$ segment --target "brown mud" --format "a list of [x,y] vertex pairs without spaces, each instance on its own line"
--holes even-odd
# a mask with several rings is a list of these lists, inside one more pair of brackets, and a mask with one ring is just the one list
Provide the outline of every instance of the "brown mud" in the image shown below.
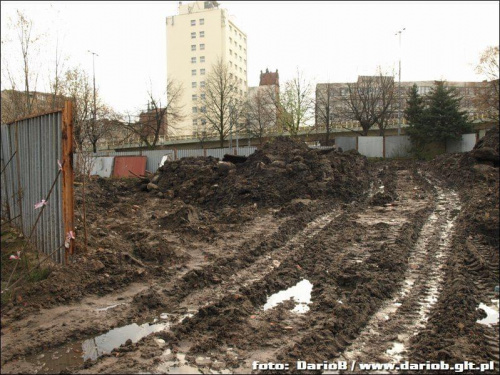
[[[243,163],[233,164],[210,158],[187,158],[168,164],[146,180],[93,179],[87,186],[88,251],[80,240],[78,254],[68,267],[55,266],[51,275],[36,286],[17,291],[23,303],[15,300],[2,307],[2,372],[9,373],[198,373],[252,373],[252,361],[289,363],[291,372],[297,360],[317,362],[342,360],[393,363],[403,361],[498,362],[498,326],[478,323],[485,315],[479,304],[490,306],[498,280],[498,219],[492,216],[498,208],[498,166],[491,156],[494,134],[489,134],[475,151],[461,155],[447,155],[427,164],[408,161],[370,161],[355,153],[317,152],[300,143],[280,139],[256,152]],[[83,238],[81,186],[77,186],[77,236]],[[285,299],[270,304],[285,291],[290,292]]]

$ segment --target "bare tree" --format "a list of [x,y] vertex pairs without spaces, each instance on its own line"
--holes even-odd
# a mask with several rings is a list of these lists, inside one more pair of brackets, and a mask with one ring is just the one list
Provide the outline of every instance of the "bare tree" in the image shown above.
[[306,81],[302,73],[298,70],[295,78],[286,82],[284,92],[280,95],[278,108],[279,108],[278,120],[280,125],[283,130],[288,132],[293,137],[297,135],[301,126],[304,126],[313,117],[314,101],[312,98],[312,88],[310,83]]
[[229,71],[228,66],[220,59],[212,66],[205,82],[205,87],[200,89],[198,105],[193,117],[198,120],[206,120],[207,129],[217,134],[220,142],[220,147],[224,147],[224,141],[233,131],[243,112],[243,102],[238,92],[238,84],[236,80]]
[[[38,69],[39,65],[37,59],[38,46],[41,35],[35,34],[33,21],[18,9],[16,21],[10,21],[9,28],[16,33],[15,42],[21,52],[20,61],[15,62],[15,54],[2,52],[2,56],[7,56],[2,65],[2,70],[11,88],[12,89],[2,95],[2,122],[10,122],[17,118],[30,115],[37,111],[45,110],[40,107],[40,103],[36,103],[37,98],[36,91],[39,73]],[[2,48],[9,44],[6,40],[2,40]],[[20,66],[22,71],[17,71],[13,66]]]
[[182,85],[175,80],[169,77],[167,82],[166,95],[166,101],[163,107],[160,99],[153,94],[152,86],[148,91],[148,110],[139,114],[139,120],[131,124],[126,124],[125,127],[139,138],[141,142],[145,144],[148,148],[154,148],[158,143],[160,135],[168,135],[171,131],[175,129],[176,124],[183,120],[181,101],[183,90]]
[[62,95],[62,85],[64,66],[64,62],[65,60],[59,48],[59,40],[58,37],[56,41],[55,52],[54,68],[53,72],[49,72],[49,83],[52,95],[52,110],[62,107],[64,104],[64,99]]
[[97,151],[97,145],[99,141],[110,137],[114,129],[120,124],[119,117],[110,107],[100,102],[98,107],[96,105],[96,122],[93,118],[86,121],[84,129],[85,138],[87,139],[92,146],[92,150],[95,154]]
[[248,134],[253,137],[258,139],[261,146],[263,143],[264,137],[270,133],[276,126],[277,118],[277,108],[275,103],[277,95],[275,86],[258,86],[254,93],[250,94],[246,103],[245,112],[246,120],[245,127]]
[[92,116],[92,107],[93,93],[88,74],[80,68],[73,68],[65,73],[64,79],[61,83],[61,92],[67,97],[71,98],[74,104],[73,115],[73,131],[74,139],[78,149],[82,152],[86,138],[86,128],[88,123],[91,122]]
[[315,120],[316,126],[324,125],[326,133],[325,140],[325,144],[327,147],[330,143],[330,136],[332,125],[334,118],[338,117],[336,102],[338,99],[338,95],[335,95],[335,86],[331,83],[327,83],[325,84],[318,84],[316,87],[315,116],[316,116]]
[[475,95],[474,102],[477,108],[491,118],[498,120],[500,111],[499,82],[499,46],[491,46],[484,50],[480,57],[479,63],[476,68],[476,73],[483,75],[486,79],[484,86],[475,90]]
[[394,77],[390,76],[385,76],[381,73],[376,76],[359,76],[357,82],[347,84],[347,94],[343,99],[343,109],[345,117],[352,120],[358,121],[362,129],[361,135],[366,136],[372,126],[378,125],[381,134],[383,135],[386,122],[392,112],[395,98],[394,87]]

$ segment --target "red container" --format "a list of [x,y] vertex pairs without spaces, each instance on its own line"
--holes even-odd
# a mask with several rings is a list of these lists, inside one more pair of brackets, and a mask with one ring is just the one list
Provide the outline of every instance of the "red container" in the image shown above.
[[114,163],[113,173],[113,177],[134,177],[134,173],[137,176],[141,176],[145,174],[147,158],[146,156],[115,156]]

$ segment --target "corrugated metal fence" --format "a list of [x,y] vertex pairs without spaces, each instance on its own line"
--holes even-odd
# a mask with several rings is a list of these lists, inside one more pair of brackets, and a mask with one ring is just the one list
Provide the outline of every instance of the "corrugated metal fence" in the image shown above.
[[[1,125],[1,183],[2,187],[1,214],[3,218],[10,220],[14,226],[21,230],[25,237],[29,239],[32,233],[31,242],[38,250],[51,255],[52,259],[61,263],[65,263],[65,215],[63,209],[63,171],[59,172],[58,160],[65,165],[67,159],[63,154],[63,110],[35,117],[23,119],[8,125]],[[50,196],[44,208],[35,208],[35,204],[47,199],[50,191]]]
[[147,162],[146,167],[147,171],[156,172],[164,155],[170,155],[170,160],[177,160],[186,157],[209,156],[215,157],[221,159],[223,158],[224,154],[234,154],[248,156],[254,152],[257,148],[252,146],[234,148],[198,149],[174,150],[167,149],[165,150],[153,150],[131,151],[121,151],[117,152],[113,151],[105,151],[92,154],[94,158],[100,157],[117,156],[136,156],[138,155],[147,156]]

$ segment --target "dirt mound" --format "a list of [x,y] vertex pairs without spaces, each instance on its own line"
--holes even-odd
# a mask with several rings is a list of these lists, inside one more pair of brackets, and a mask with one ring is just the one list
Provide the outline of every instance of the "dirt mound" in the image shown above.
[[276,207],[297,198],[315,199],[325,197],[349,200],[361,194],[367,187],[366,175],[367,163],[365,157],[349,153],[332,152],[322,153],[309,148],[305,143],[292,140],[288,138],[280,137],[259,149],[244,162],[236,165],[228,162],[220,162],[210,157],[187,158],[168,163],[159,169],[158,187],[167,197],[178,198],[189,204],[197,203],[211,207],[232,206],[237,207],[247,204],[256,203],[261,207]]
[[439,179],[443,180],[451,187],[460,191],[468,221],[470,225],[466,230],[471,232],[478,231],[498,243],[499,237],[499,173],[498,152],[499,128],[495,127],[487,131],[485,136],[479,140],[472,151],[460,154],[446,154],[438,157],[429,163],[430,169]]

